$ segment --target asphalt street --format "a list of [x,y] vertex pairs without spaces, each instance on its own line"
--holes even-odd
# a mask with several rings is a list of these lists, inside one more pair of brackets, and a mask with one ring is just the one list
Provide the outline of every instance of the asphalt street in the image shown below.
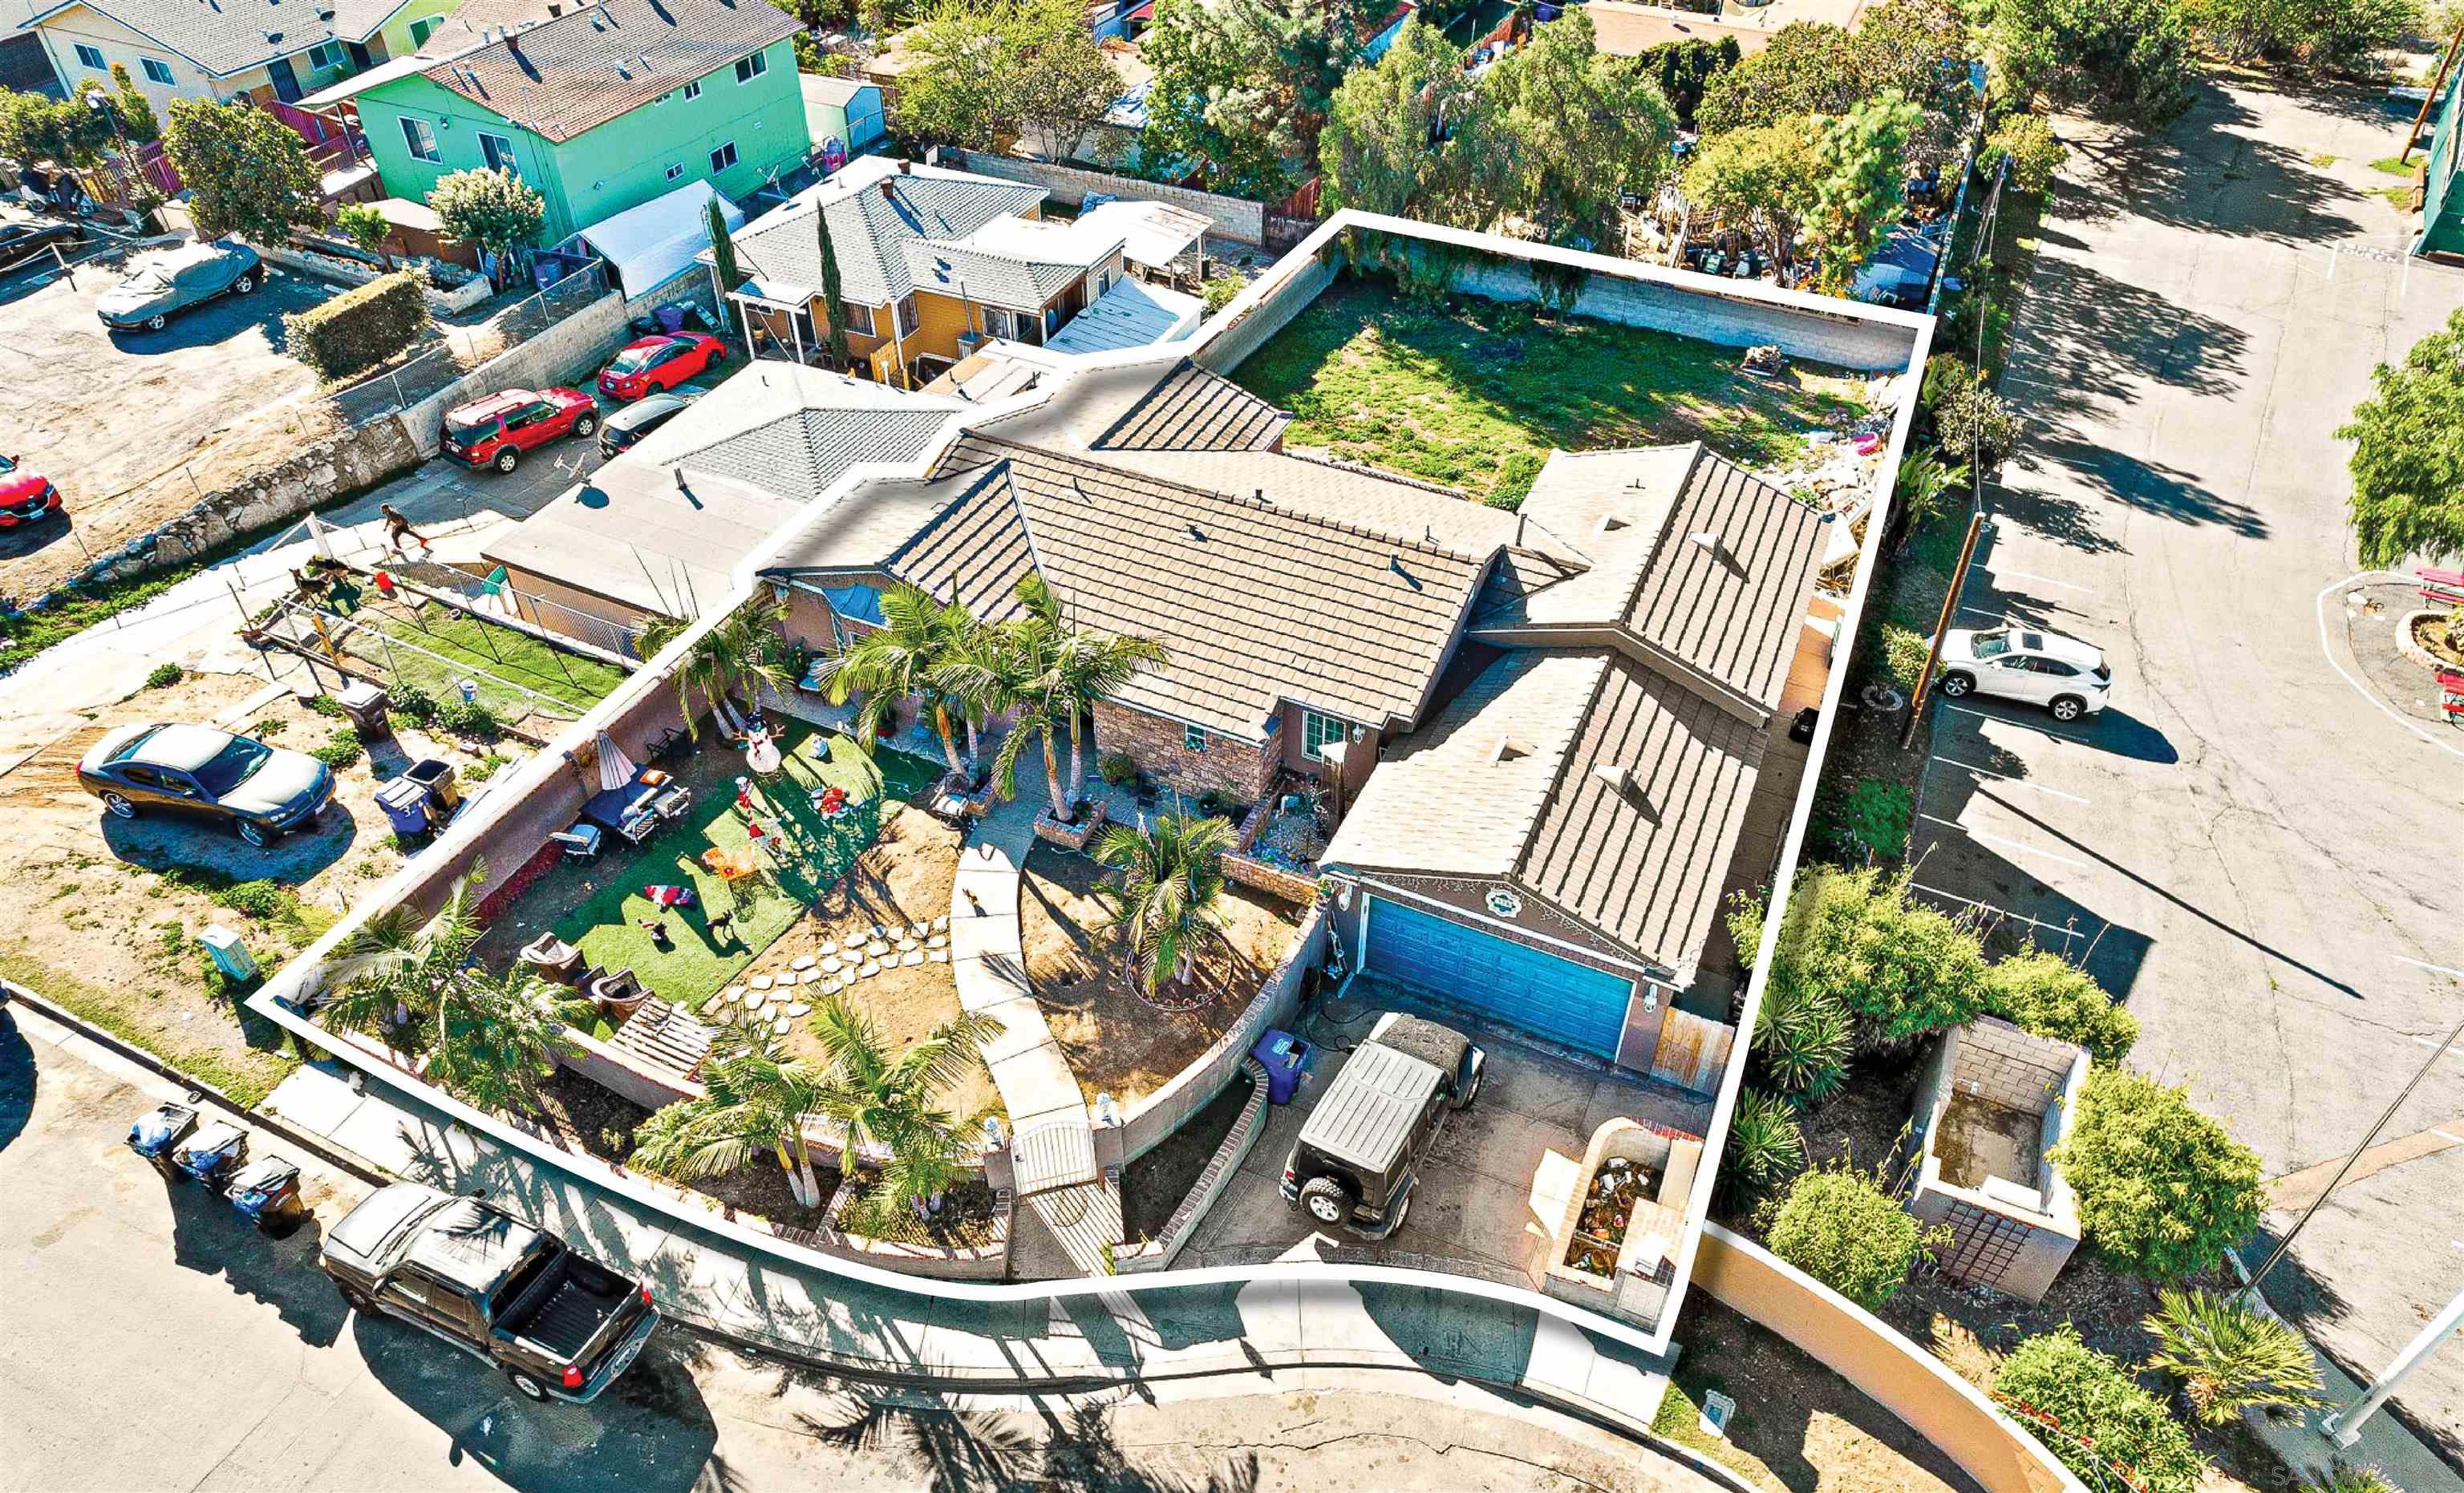
[[0,1488],[11,1493],[156,1489],[342,1490],[514,1488],[539,1493],[623,1486],[629,1493],[784,1489],[1172,1488],[1706,1489],[1712,1484],[1571,1420],[1410,1373],[1239,1375],[1155,1387],[1138,1394],[946,1397],[920,1391],[881,1391],[792,1372],[667,1328],[629,1372],[592,1406],[534,1405],[483,1367],[405,1326],[347,1313],[314,1263],[321,1226],[337,1220],[366,1189],[275,1137],[258,1133],[252,1149],[306,1162],[314,1221],[285,1241],[267,1240],[195,1185],[169,1186],[121,1144],[129,1121],[173,1089],[28,1012],[0,1010]]
[[[1957,626],[2013,619],[2098,643],[2117,670],[2111,710],[2066,727],[2031,706],[1974,699],[1939,707],[1911,851],[1918,883],[1952,905],[1980,905],[2085,963],[2144,1023],[2133,1065],[2177,1084],[2261,1154],[2271,1178],[2321,1168],[2353,1146],[2464,1011],[2464,985],[2422,966],[2464,967],[2464,859],[2453,838],[2464,795],[2464,732],[2436,735],[2371,692],[2369,679],[2330,650],[2314,602],[2358,569],[2344,519],[2346,449],[2332,434],[2370,387],[2369,374],[2464,306],[2464,272],[2409,260],[2390,248],[2399,219],[2375,196],[2368,161],[2392,153],[2403,124],[2365,94],[2310,98],[2240,88],[2211,93],[2160,148],[2140,153],[2086,135],[2039,232],[2039,263],[2018,315],[2005,389],[2031,423],[2022,455],[1987,496],[1995,516]],[[2270,1292],[2340,1362],[2366,1381],[2464,1282],[2464,1054],[2451,1055],[2396,1118],[2367,1184],[2336,1195]],[[2464,1467],[2464,1344],[2453,1344],[2409,1383],[2400,1403]]]

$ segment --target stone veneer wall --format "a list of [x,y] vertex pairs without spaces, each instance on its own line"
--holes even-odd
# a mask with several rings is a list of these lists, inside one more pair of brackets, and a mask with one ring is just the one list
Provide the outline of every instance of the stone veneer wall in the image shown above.
[[1092,709],[1099,755],[1128,754],[1145,773],[1193,799],[1211,787],[1246,802],[1254,801],[1265,791],[1278,760],[1257,745],[1208,732],[1208,749],[1201,753],[1188,751],[1184,743],[1184,728],[1181,723],[1100,701]]

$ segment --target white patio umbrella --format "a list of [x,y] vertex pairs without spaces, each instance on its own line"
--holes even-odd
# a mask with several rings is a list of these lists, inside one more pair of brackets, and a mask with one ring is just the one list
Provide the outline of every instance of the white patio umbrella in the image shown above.
[[600,781],[603,790],[621,789],[630,784],[639,772],[638,766],[617,744],[608,733],[602,731],[597,737]]

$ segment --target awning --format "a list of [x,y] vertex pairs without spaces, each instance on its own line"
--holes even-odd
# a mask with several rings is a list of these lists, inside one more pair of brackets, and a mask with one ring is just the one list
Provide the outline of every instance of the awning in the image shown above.
[[1083,213],[1079,223],[1105,235],[1118,235],[1123,242],[1125,257],[1134,263],[1158,267],[1171,265],[1202,242],[1203,234],[1215,224],[1201,214],[1159,203],[1114,200],[1100,203]]
[[446,59],[413,53],[405,56],[387,59],[298,100],[295,107],[306,110],[324,108],[350,99],[373,87],[425,72],[440,65]]
[[1143,346],[1178,337],[1198,326],[1204,305],[1199,297],[1126,276],[1045,340],[1045,347],[1052,352],[1076,354]]
[[745,223],[744,213],[705,181],[697,181],[584,228],[579,235],[607,260],[625,296],[640,296],[693,263],[697,254],[708,246],[707,204],[718,200],[726,226],[732,231]]

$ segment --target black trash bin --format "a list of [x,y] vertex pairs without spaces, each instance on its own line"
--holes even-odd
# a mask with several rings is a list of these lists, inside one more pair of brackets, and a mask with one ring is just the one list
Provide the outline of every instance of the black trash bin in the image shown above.
[[404,778],[422,786],[440,811],[448,815],[460,803],[461,798],[454,765],[446,759],[427,758],[414,763],[403,773]]
[[230,1199],[236,1210],[251,1219],[259,1231],[275,1238],[286,1237],[299,1226],[307,1215],[300,1195],[300,1168],[283,1157],[267,1156],[251,1162],[231,1177]]
[[129,1148],[147,1160],[167,1179],[179,1180],[184,1175],[173,1162],[173,1152],[197,1127],[199,1111],[187,1106],[165,1102],[143,1115],[131,1127],[127,1141]]

